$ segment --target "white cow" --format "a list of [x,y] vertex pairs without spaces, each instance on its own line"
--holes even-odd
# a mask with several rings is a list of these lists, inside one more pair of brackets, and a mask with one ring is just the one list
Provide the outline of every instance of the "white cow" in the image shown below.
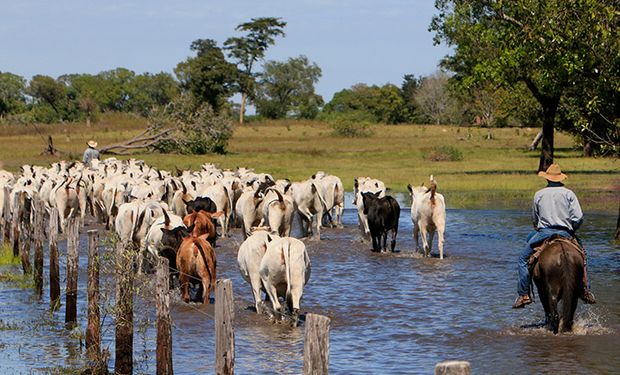
[[432,175],[430,177],[431,183],[431,187],[427,188],[422,185],[414,187],[407,185],[412,199],[411,214],[413,225],[413,233],[416,249],[419,248],[418,236],[421,231],[423,248],[425,256],[429,256],[432,248],[432,243],[435,231],[438,233],[438,247],[440,254],[440,259],[443,259],[443,254],[444,238],[446,214],[445,203],[443,195],[436,192],[436,183]]
[[264,224],[265,219],[267,219],[271,231],[280,235],[281,236],[290,236],[295,203],[292,197],[274,186],[275,187],[267,188],[265,197],[263,201],[263,218],[259,226]]
[[330,226],[341,228],[343,227],[342,220],[342,216],[344,208],[344,190],[342,182],[340,178],[333,175],[329,175],[322,171],[318,171],[315,175],[312,176],[326,204],[326,209],[325,213],[330,216]]
[[263,194],[259,191],[254,191],[251,187],[247,187],[238,199],[235,206],[236,215],[242,223],[242,231],[245,239],[251,235],[251,228],[259,224],[263,220],[262,212]]
[[237,258],[241,275],[251,286],[255,302],[255,306],[257,313],[261,313],[264,309],[264,303],[261,297],[261,290],[264,290],[259,272],[262,259],[267,249],[267,244],[278,236],[270,235],[266,230],[256,230],[240,245]]
[[312,230],[313,218],[316,218],[316,236],[320,241],[320,233],[321,221],[326,205],[312,179],[304,181],[292,183],[290,189],[294,201],[301,219],[302,235],[307,236],[312,234]]
[[214,202],[218,211],[222,211],[223,215],[219,216],[217,219],[222,229],[221,237],[227,237],[229,230],[229,222],[232,209],[231,205],[231,201],[228,189],[221,183],[219,182],[207,187],[202,190],[198,196],[201,197],[208,197]]
[[276,315],[284,313],[278,298],[281,297],[285,300],[288,308],[293,320],[293,325],[297,325],[300,303],[303,293],[303,289],[310,277],[311,270],[310,261],[304,243],[297,239],[289,237],[277,238],[268,243],[266,251],[261,261],[259,273],[264,287],[272,304],[273,309]]

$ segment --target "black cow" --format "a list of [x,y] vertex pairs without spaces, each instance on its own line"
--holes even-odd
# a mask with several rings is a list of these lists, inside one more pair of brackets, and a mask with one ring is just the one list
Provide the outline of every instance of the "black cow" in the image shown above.
[[387,251],[387,232],[391,230],[392,232],[391,251],[394,252],[399,221],[400,207],[397,201],[392,196],[379,197],[380,192],[375,193],[369,192],[362,193],[363,203],[363,213],[367,215],[370,233],[372,238],[373,246],[373,251]]
[[181,226],[171,229],[161,228],[162,233],[163,232],[159,251],[159,255],[168,259],[169,261],[169,268],[170,276],[169,280],[171,289],[174,285],[174,278],[178,278],[178,271],[176,265],[176,256],[181,243],[185,237],[190,236],[194,228],[193,225],[188,228]]
[[208,197],[198,197],[193,200],[189,201],[183,201],[186,206],[188,214],[202,210],[203,211],[211,213],[215,213],[217,211],[217,207],[215,203]]

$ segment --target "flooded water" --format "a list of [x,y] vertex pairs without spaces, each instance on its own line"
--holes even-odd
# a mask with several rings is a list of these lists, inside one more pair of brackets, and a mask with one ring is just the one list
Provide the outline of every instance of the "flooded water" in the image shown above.
[[[620,339],[620,248],[611,241],[616,217],[586,213],[586,220],[580,233],[589,252],[589,273],[598,304],[590,306],[578,304],[575,333],[555,336],[542,328],[544,313],[540,302],[519,310],[510,309],[516,295],[516,261],[530,227],[529,213],[516,211],[448,210],[445,252],[446,259],[422,258],[413,251],[412,228],[407,201],[401,200],[402,213],[396,254],[371,254],[370,244],[360,242],[355,209],[346,209],[343,229],[324,229],[322,241],[305,240],[312,264],[312,274],[301,303],[301,311],[326,315],[332,319],[329,369],[332,374],[431,374],[437,362],[451,359],[470,360],[474,374],[526,373],[530,374],[561,373],[583,374],[620,372],[619,344]],[[77,366],[83,364],[84,349],[77,338],[64,331],[64,307],[55,314],[48,313],[48,290],[39,302],[31,291],[0,284],[0,373],[52,372],[58,366]],[[234,229],[232,238],[220,240],[216,249],[218,278],[232,278],[234,287],[235,305],[236,372],[240,374],[300,374],[303,367],[303,324],[296,328],[272,323],[252,310],[253,302],[249,285],[241,278],[236,261],[236,251],[242,239],[239,229]],[[172,305],[174,366],[176,374],[213,373],[215,349],[213,313],[214,305],[184,304],[175,292]],[[136,298],[136,319],[144,328],[136,328],[134,351],[136,373],[155,373],[154,305],[147,292]],[[85,327],[86,239],[82,237],[80,265],[79,317],[82,331]],[[104,344],[114,353],[114,331],[112,317],[104,319]]]

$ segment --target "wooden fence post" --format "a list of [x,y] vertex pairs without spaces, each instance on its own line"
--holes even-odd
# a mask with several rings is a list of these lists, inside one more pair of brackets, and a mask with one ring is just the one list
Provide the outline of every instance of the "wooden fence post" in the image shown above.
[[19,224],[21,207],[20,198],[20,192],[14,195],[13,203],[11,209],[11,215],[10,238],[10,244],[13,249],[13,253],[14,257],[19,256]]
[[235,356],[233,323],[234,319],[234,311],[232,282],[230,279],[216,280],[215,301],[215,324],[216,346],[216,374],[223,375],[234,374],[234,364]]
[[79,242],[79,218],[72,217],[67,220],[66,227],[67,244],[66,287],[66,310],[65,321],[67,329],[73,329],[77,321],[77,294],[78,280]]
[[116,293],[116,318],[115,341],[115,374],[119,374],[124,375],[133,373],[133,257],[134,252],[130,244],[119,241],[116,248],[116,276],[117,280]]
[[11,215],[10,202],[11,188],[5,185],[4,189],[3,218],[4,222],[3,231],[0,235],[3,236],[3,244],[10,244],[11,232]]
[[99,361],[101,357],[101,336],[99,298],[99,254],[98,245],[99,239],[97,230],[88,230],[89,243],[88,250],[88,283],[87,287],[88,301],[88,322],[86,334],[86,348],[89,359]]
[[471,373],[470,363],[465,361],[444,361],[436,364],[434,374],[437,375],[470,375]]
[[20,212],[19,239],[19,254],[21,258],[22,267],[24,274],[32,274],[32,266],[30,262],[30,253],[32,242],[32,228],[31,221],[32,199],[28,198],[24,192],[24,196],[23,205]]
[[304,345],[304,375],[311,375],[328,374],[329,356],[329,332],[331,320],[327,317],[310,313],[306,315]]
[[41,296],[43,291],[43,242],[45,234],[45,230],[44,226],[46,209],[45,208],[45,202],[40,199],[36,199],[34,203],[34,226],[33,230],[34,234],[34,274],[35,288],[38,295]]
[[156,369],[156,375],[173,375],[172,349],[172,340],[170,310],[169,279],[169,259],[160,256],[156,271],[156,293],[157,325]]
[[49,285],[50,291],[50,307],[53,312],[60,306],[60,293],[59,270],[59,266],[58,247],[57,243],[58,237],[58,212],[57,208],[53,207],[50,212],[48,237],[49,249],[49,274],[50,281]]

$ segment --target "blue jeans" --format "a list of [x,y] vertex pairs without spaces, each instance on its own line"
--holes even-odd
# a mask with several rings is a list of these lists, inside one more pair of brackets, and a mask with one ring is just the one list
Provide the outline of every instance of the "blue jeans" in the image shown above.
[[548,228],[544,228],[530,232],[527,238],[527,244],[520,256],[518,262],[518,275],[519,273],[518,292],[518,296],[528,295],[530,290],[530,282],[531,276],[528,269],[528,259],[533,253],[532,245],[538,244],[555,234],[565,238],[572,238],[571,234],[564,230]]

